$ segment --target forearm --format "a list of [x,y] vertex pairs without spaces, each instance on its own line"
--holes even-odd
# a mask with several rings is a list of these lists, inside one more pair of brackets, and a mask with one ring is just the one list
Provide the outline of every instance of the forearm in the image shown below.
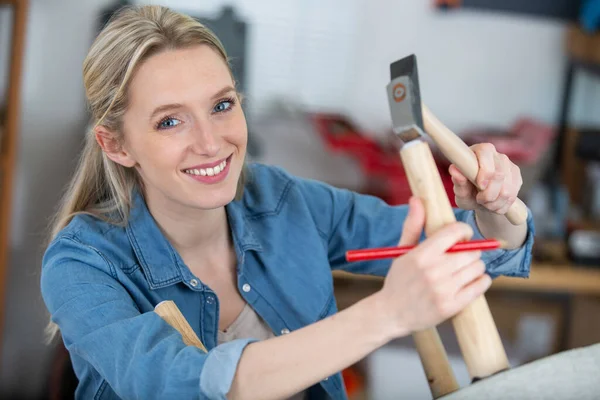
[[264,400],[286,398],[305,389],[353,364],[386,343],[391,339],[382,310],[381,299],[375,294],[330,317],[284,336],[250,344],[242,354],[229,395],[229,399],[259,399]]
[[483,236],[487,238],[493,238],[504,241],[506,244],[506,248],[513,249],[521,247],[526,239],[528,231],[527,222],[520,225],[514,225],[507,220],[506,216],[493,213],[483,209],[477,209],[475,212],[476,222],[479,229]]

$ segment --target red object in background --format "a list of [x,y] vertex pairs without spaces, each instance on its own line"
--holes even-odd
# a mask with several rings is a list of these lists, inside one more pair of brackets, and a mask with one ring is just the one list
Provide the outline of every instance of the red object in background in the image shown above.
[[349,398],[364,391],[365,389],[364,379],[359,372],[352,367],[348,367],[342,371],[342,377],[346,388],[347,394]]
[[[412,194],[398,151],[396,144],[380,143],[361,131],[343,115],[317,113],[308,115],[328,149],[333,152],[343,152],[353,157],[358,163],[366,178],[362,192],[376,196],[393,205],[406,204]],[[499,153],[505,154],[517,165],[534,165],[547,150],[555,135],[553,127],[530,118],[520,118],[507,130],[495,130],[487,128],[479,128],[462,131],[461,137],[469,146],[478,143],[493,143]],[[446,192],[452,207],[456,207],[451,177],[448,171],[450,162],[432,146],[432,152]],[[391,138],[394,133],[389,133]]]
[[456,8],[461,6],[462,0],[434,0],[434,2],[435,6],[439,7],[452,8]]
[[[333,114],[324,114],[319,113],[308,115],[328,149],[333,152],[343,152],[353,157],[358,163],[366,178],[365,186],[361,192],[380,197],[390,205],[407,204],[412,193],[397,149],[392,145],[383,145],[362,132],[344,116]],[[451,205],[455,208],[452,180],[443,163],[436,159],[444,187],[449,197]]]
[[531,165],[537,163],[542,154],[547,150],[555,135],[555,130],[551,125],[545,124],[530,118],[520,118],[511,126],[509,130],[497,130],[486,128],[477,128],[464,131],[461,135],[466,143],[470,145],[478,143],[493,143],[498,152],[507,155],[514,163],[518,164]]

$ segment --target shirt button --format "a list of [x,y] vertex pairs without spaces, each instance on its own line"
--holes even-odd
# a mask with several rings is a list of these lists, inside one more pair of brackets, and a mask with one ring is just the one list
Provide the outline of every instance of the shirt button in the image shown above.
[[209,304],[213,304],[215,301],[214,297],[212,296],[207,296],[206,302]]
[[290,330],[286,328],[285,328],[281,330],[281,334],[283,335],[285,334],[289,334],[290,332]]
[[198,286],[198,282],[199,283],[197,279],[191,279],[190,281],[190,285],[194,287]]
[[247,283],[242,286],[242,290],[247,293],[251,290],[251,286]]

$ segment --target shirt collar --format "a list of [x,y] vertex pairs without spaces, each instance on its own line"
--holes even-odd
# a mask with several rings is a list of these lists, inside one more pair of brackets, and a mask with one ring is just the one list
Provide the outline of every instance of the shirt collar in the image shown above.
[[130,242],[139,261],[140,265],[146,276],[151,289],[155,289],[167,286],[182,281],[183,277],[181,272],[184,265],[183,261],[177,252],[163,234],[150,213],[143,197],[139,191],[134,191],[128,224],[126,230]]
[[243,253],[249,250],[262,251],[262,247],[254,231],[246,213],[246,209],[242,200],[238,201],[234,201],[226,205],[226,210],[231,231],[238,257],[242,257],[239,261],[243,265]]
[[[151,290],[171,285],[183,281],[183,271],[187,268],[176,250],[170,243],[161,231],[153,217],[150,213],[143,197],[139,191],[134,191],[132,205],[126,231],[133,249],[148,280]],[[246,215],[244,204],[240,201],[235,201],[228,204],[226,208],[229,223],[239,264],[243,265],[245,252],[249,250],[261,251],[262,247],[257,238]]]

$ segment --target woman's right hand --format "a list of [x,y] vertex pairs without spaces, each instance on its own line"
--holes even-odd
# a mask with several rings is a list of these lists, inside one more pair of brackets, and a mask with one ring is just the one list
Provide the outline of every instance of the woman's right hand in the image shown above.
[[[416,248],[393,262],[379,295],[383,301],[384,314],[388,320],[392,337],[399,337],[437,325],[459,312],[488,289],[491,284],[491,278],[485,272],[485,266],[480,257],[481,251],[453,253],[445,253],[448,248],[460,241],[471,239],[474,230],[466,223],[456,222],[442,228],[421,243]],[[425,210],[421,200],[413,197],[409,203],[409,212],[403,228],[400,245],[417,245],[425,224]]]

